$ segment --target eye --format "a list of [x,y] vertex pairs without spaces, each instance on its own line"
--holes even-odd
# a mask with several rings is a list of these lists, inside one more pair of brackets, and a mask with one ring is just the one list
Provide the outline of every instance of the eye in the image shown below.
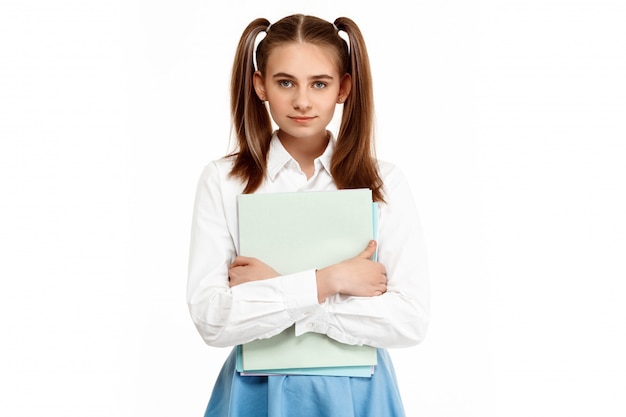
[[320,81],[317,81],[313,83],[313,88],[318,89],[322,89],[326,87],[328,85],[324,82]]
[[278,81],[278,83],[281,87],[288,88],[293,86],[293,83],[289,80],[282,80]]

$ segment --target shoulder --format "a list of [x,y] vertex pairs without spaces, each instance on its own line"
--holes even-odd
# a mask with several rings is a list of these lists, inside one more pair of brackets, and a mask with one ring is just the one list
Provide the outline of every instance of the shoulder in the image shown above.
[[222,182],[226,182],[230,180],[230,173],[232,169],[234,162],[234,157],[230,156],[225,156],[220,158],[209,161],[202,169],[200,177],[201,180],[206,180]]
[[243,185],[240,180],[230,176],[234,161],[234,158],[229,156],[216,159],[211,161],[204,166],[200,175],[199,181],[199,185],[224,192],[224,191],[239,192],[243,189]]
[[406,183],[407,179],[403,170],[395,164],[391,162],[383,160],[377,160],[378,165],[379,173],[386,189],[393,188],[402,183]]
[[378,167],[381,178],[383,182],[383,194],[387,204],[406,204],[407,200],[412,200],[414,195],[410,181],[404,170],[397,165],[391,162],[378,160]]

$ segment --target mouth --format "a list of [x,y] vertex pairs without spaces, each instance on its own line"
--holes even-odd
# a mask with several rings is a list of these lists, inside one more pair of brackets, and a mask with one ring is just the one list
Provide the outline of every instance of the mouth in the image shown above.
[[296,116],[292,117],[289,118],[297,123],[304,124],[305,124],[309,122],[314,119],[316,118],[314,117]]

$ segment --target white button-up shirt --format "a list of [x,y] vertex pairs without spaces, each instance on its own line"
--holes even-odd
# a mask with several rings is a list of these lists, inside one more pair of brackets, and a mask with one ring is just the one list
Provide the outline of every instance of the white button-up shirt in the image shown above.
[[[427,329],[429,308],[429,292],[426,255],[421,228],[411,191],[406,179],[399,169],[390,163],[379,161],[380,173],[385,184],[384,195],[386,202],[379,204],[378,261],[385,265],[388,279],[387,292],[381,296],[359,297],[335,294],[319,304],[315,271],[309,270],[229,287],[228,269],[237,254],[238,243],[237,196],[243,192],[244,184],[229,175],[233,160],[226,158],[211,162],[204,168],[198,183],[192,225],[187,292],[188,307],[194,324],[207,344],[218,347],[233,346],[261,338],[268,338],[295,324],[296,335],[316,331],[344,343],[388,348],[413,346],[423,340]],[[315,172],[309,180],[275,135],[270,144],[266,178],[256,193],[337,190],[330,173],[330,164],[335,139],[331,138],[325,152],[315,160]]]

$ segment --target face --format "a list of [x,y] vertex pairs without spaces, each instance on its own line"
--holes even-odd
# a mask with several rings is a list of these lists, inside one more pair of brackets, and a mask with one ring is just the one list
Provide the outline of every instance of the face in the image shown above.
[[254,79],[255,89],[260,99],[268,102],[271,116],[279,128],[281,140],[299,139],[326,140],[326,129],[334,114],[336,103],[345,101],[350,91],[350,77],[346,74],[340,74],[329,49],[306,43],[289,43],[274,49],[268,57],[264,76],[257,72]]

